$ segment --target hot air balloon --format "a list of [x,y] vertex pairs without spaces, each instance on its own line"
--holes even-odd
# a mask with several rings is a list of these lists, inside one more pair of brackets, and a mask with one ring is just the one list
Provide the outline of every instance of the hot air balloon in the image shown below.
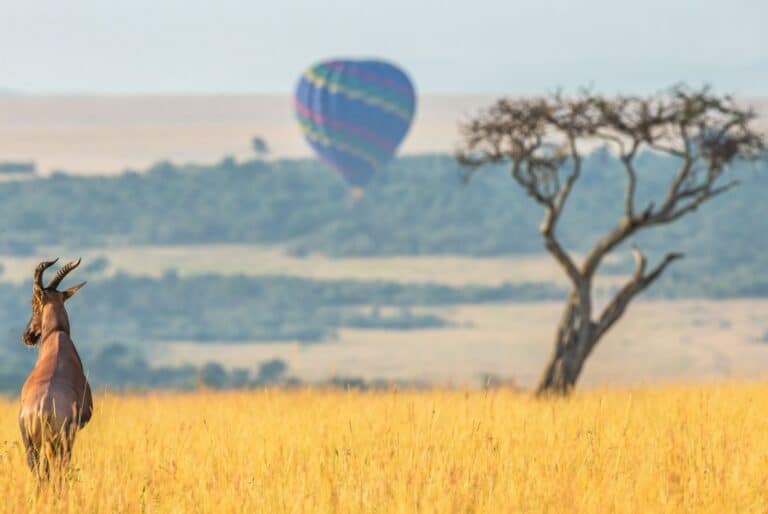
[[354,191],[360,193],[377,171],[392,158],[409,129],[415,110],[415,94],[413,85],[406,74],[394,65],[378,60],[327,60],[312,66],[301,77],[295,91],[294,104],[297,121],[309,144],[320,158],[341,174]]

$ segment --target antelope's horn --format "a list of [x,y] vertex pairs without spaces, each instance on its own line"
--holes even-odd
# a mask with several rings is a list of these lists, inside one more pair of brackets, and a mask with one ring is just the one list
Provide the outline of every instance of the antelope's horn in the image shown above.
[[43,261],[38,264],[34,272],[33,290],[38,291],[43,291],[43,282],[42,280],[44,271],[58,261],[58,258],[51,261]]
[[67,274],[77,267],[81,261],[81,257],[78,260],[70,262],[66,264],[59,270],[51,281],[48,286],[49,290],[51,288],[56,289]]

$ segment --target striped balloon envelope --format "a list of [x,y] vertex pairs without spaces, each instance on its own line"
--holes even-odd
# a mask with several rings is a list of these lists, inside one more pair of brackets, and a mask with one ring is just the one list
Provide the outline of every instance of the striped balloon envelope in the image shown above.
[[327,60],[314,65],[302,75],[296,88],[294,99],[296,118],[306,139],[319,157],[341,174],[352,188],[363,188],[380,168],[392,158],[408,131],[414,114],[416,101],[414,87],[406,74],[394,65],[378,60]]

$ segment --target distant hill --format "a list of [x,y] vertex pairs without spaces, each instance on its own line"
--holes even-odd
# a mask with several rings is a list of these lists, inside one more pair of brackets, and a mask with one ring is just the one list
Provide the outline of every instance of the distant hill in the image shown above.
[[[265,139],[274,158],[304,158],[313,155],[295,121],[290,95],[145,95],[123,96],[43,96],[21,95],[0,98],[0,136],[2,140],[2,160],[36,160],[40,174],[46,174],[58,169],[78,174],[117,174],[126,169],[145,169],[158,160],[167,159],[177,162],[211,163],[230,155],[240,160],[253,158],[251,142],[256,135]],[[459,137],[458,122],[494,101],[495,96],[449,95],[426,95],[419,95],[414,122],[400,149],[400,155],[452,152]],[[764,130],[768,133],[768,101],[764,98],[745,99],[761,113]]]
[[[175,162],[213,162],[230,155],[241,160],[253,157],[252,138],[259,135],[268,143],[271,156],[279,158],[300,158],[312,156],[312,151],[295,122],[291,96],[286,95],[162,95],[110,96],[25,96],[0,97],[0,134],[4,159],[17,160],[35,159],[42,174],[63,169],[73,173],[91,175],[117,174],[126,169],[144,169],[161,159],[169,159]],[[493,97],[457,95],[420,95],[412,127],[400,150],[405,154],[451,151],[458,137],[458,121],[465,115],[491,102]]]

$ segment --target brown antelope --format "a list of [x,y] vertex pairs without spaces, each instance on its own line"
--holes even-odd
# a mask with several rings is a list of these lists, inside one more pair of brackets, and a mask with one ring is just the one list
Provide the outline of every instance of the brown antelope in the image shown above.
[[31,347],[40,343],[37,361],[22,388],[19,421],[23,441],[29,466],[41,479],[47,478],[52,464],[64,469],[69,461],[76,432],[90,420],[93,407],[91,391],[84,373],[82,362],[70,336],[70,325],[64,302],[75,294],[86,282],[60,292],[57,288],[66,275],[80,264],[80,260],[70,262],[62,267],[47,286],[43,287],[43,272],[54,264],[55,260],[41,262],[34,271],[32,303],[32,315],[23,335],[23,342]]

